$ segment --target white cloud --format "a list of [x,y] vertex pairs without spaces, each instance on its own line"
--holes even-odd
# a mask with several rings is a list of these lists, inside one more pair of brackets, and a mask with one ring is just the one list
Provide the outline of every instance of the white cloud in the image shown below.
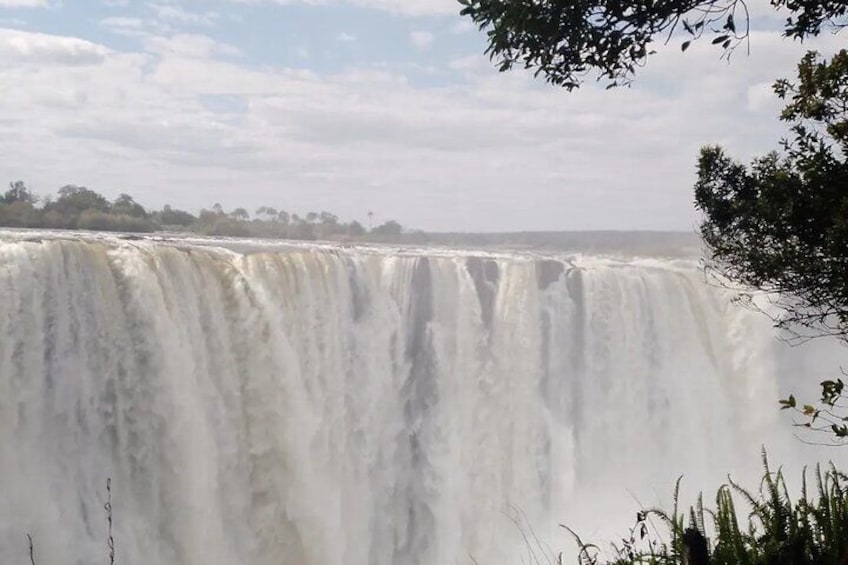
[[488,59],[482,55],[476,54],[462,57],[458,57],[449,61],[448,66],[452,70],[468,72],[487,72],[491,71],[491,64]]
[[[100,25],[114,34],[129,36],[138,38],[160,40],[165,37],[171,36],[178,37],[187,34],[187,28],[195,27],[214,28],[224,18],[220,13],[211,11],[201,12],[188,11],[176,3],[148,3],[148,8],[153,12],[153,16],[142,19],[138,17],[116,16],[106,17],[100,21]],[[222,52],[233,54],[240,50],[232,46],[225,46]],[[232,16],[227,16],[228,20],[234,21],[239,18]]]
[[49,4],[47,0],[0,0],[0,8],[30,8],[47,7]]
[[456,21],[451,27],[450,30],[452,34],[459,35],[468,33],[473,31],[476,29],[476,25],[469,18],[465,18]]
[[232,45],[216,41],[208,36],[196,34],[178,34],[170,36],[151,36],[145,41],[146,51],[165,56],[174,56],[205,59],[215,55],[232,56],[241,56],[241,50]]
[[93,64],[101,61],[111,51],[104,46],[79,38],[43,34],[11,29],[0,29],[0,54],[5,60],[6,66],[24,62],[36,62],[44,64],[75,65]]
[[352,4],[367,8],[382,10],[410,15],[445,14],[458,14],[460,9],[455,0],[347,0]]
[[101,26],[112,28],[125,28],[140,29],[144,27],[144,21],[138,18],[124,17],[109,17],[101,20]]
[[160,20],[177,24],[184,24],[211,27],[215,26],[222,16],[218,13],[213,11],[205,12],[195,12],[189,11],[178,5],[174,4],[151,4],[150,6],[155,12],[157,16]]
[[748,86],[747,93],[747,105],[749,110],[753,112],[770,112],[775,115],[779,106],[779,101],[772,87],[773,82],[762,82]]
[[[743,159],[773,149],[784,128],[759,97],[771,79],[792,74],[797,57],[808,47],[827,52],[841,46],[839,39],[825,38],[803,47],[767,34],[754,37],[752,57],[739,56],[728,66],[709,45],[695,46],[684,55],[674,45],[664,50],[643,70],[632,88],[608,91],[592,84],[573,94],[545,86],[521,72],[499,74],[481,65],[484,57],[457,58],[451,67],[467,75],[464,84],[423,88],[386,69],[352,69],[330,76],[287,69],[249,68],[216,57],[228,49],[208,37],[187,35],[152,39],[144,45],[153,54],[116,52],[82,39],[0,30],[0,83],[17,87],[3,91],[0,120],[11,134],[0,136],[5,178],[23,178],[45,192],[70,182],[88,185],[112,197],[125,190],[149,206],[173,205],[195,209],[219,200],[227,208],[268,204],[294,211],[327,208],[346,218],[361,216],[369,209],[410,226],[432,229],[485,229],[690,228],[695,222],[691,191],[694,159],[701,144],[721,143]],[[66,64],[69,58],[87,61],[86,65]]]
[[338,34],[337,39],[339,41],[348,43],[357,41],[357,37],[354,35],[346,32],[342,32]]
[[431,47],[434,41],[434,36],[431,32],[425,31],[414,31],[410,33],[410,41],[418,50],[424,50]]
[[147,28],[149,27],[146,22],[138,18],[124,17],[106,17],[99,22],[102,27],[115,34],[133,37],[145,37],[148,35]]
[[455,0],[231,0],[235,2],[244,3],[273,2],[279,4],[293,4],[297,3],[317,5],[348,4],[364,8],[384,11],[411,16],[446,14],[459,14],[460,7]]

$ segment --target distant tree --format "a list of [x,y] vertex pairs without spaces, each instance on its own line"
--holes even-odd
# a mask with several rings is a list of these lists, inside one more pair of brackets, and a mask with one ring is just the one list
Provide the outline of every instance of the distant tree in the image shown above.
[[51,203],[50,208],[66,216],[72,216],[81,214],[84,210],[93,210],[101,212],[109,212],[110,208],[110,204],[106,198],[96,192],[84,187],[73,185],[66,185],[59,189],[57,199]]
[[389,220],[383,224],[373,229],[373,233],[377,235],[395,237],[401,235],[403,230],[401,225],[397,222],[393,220]]
[[125,214],[119,214],[103,212],[92,209],[86,209],[81,213],[76,221],[75,228],[90,230],[124,232],[132,232],[134,233],[155,231],[156,225],[146,218],[130,216]]
[[268,206],[261,206],[256,210],[255,214],[256,218],[265,221],[277,221],[278,212],[276,209]]
[[[305,220],[297,214],[292,214],[290,223],[287,232],[287,236],[295,239],[312,240],[316,238],[314,224]],[[315,218],[317,219],[317,214],[315,214]]]
[[[256,212],[256,220],[251,222],[247,209],[237,208],[227,215],[219,203],[214,204],[211,210],[205,209],[196,216],[167,204],[160,211],[148,212],[129,194],[123,193],[111,203],[101,195],[85,187],[70,185],[62,186],[55,199],[47,196],[42,207],[35,208],[36,199],[22,181],[10,183],[10,189],[0,195],[0,227],[37,227],[86,229],[125,232],[150,232],[161,228],[181,230],[210,235],[278,238],[282,237],[311,240],[321,237],[362,234],[365,230],[357,221],[349,225],[340,222],[338,216],[327,211],[309,213],[306,221],[296,214],[290,215],[285,211],[268,206],[259,207]],[[392,232],[390,227],[383,230]]]
[[199,214],[197,222],[198,226],[207,224],[211,223],[217,219],[222,214],[217,214],[214,210],[202,209]]
[[368,216],[368,229],[370,232],[373,228],[373,222],[374,212],[370,210],[369,210],[367,214]]
[[237,208],[231,212],[230,212],[229,216],[233,219],[239,221],[245,221],[249,220],[249,213],[243,208]]
[[326,225],[331,224],[329,225],[334,225],[338,224],[339,218],[335,215],[329,212],[322,211],[319,216],[321,223]]
[[8,190],[0,196],[0,226],[11,227],[41,227],[41,212],[33,207],[37,199],[22,180],[10,183]]
[[197,220],[192,226],[192,231],[196,231],[203,234],[218,236],[233,236],[238,237],[251,235],[246,223],[235,219],[227,215],[218,213],[213,210],[202,210]]
[[122,214],[130,217],[139,218],[147,218],[149,213],[128,194],[123,193],[112,203],[111,211],[115,214]]
[[350,223],[347,227],[347,233],[352,236],[356,237],[363,236],[366,232],[365,228],[359,222],[354,220],[354,221]]
[[163,226],[177,226],[188,227],[197,221],[197,217],[183,210],[175,210],[169,205],[165,205],[161,211],[156,214],[157,221]]
[[[595,72],[611,86],[629,84],[637,69],[644,66],[655,41],[669,38],[680,29],[686,39],[680,46],[683,50],[707,33],[727,57],[737,45],[749,37],[749,20],[746,0],[545,0],[523,1],[485,0],[460,0],[462,14],[468,16],[483,30],[487,31],[488,45],[486,52],[502,72],[518,66],[533,70],[551,83],[570,89],[579,87],[587,73]],[[845,0],[771,0],[772,7],[788,12],[783,31],[785,36],[801,40],[818,34],[826,27],[841,28],[847,26],[848,4]]]
[[31,204],[35,204],[35,197],[23,181],[10,182],[9,188],[1,198],[0,196],[0,203],[11,204],[17,202],[26,202]]

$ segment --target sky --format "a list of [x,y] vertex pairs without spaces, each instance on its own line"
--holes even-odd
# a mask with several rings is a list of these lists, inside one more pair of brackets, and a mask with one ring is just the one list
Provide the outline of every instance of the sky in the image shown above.
[[660,46],[630,88],[607,90],[591,81],[574,93],[550,86],[523,71],[498,73],[484,55],[485,35],[460,14],[456,0],[0,0],[0,182],[22,179],[42,196],[68,184],[84,185],[112,198],[126,191],[149,209],[167,204],[195,212],[218,202],[226,209],[267,205],[297,213],[328,210],[345,220],[394,219],[411,228],[441,231],[593,230],[694,230],[698,224],[692,193],[698,149],[705,144],[721,144],[743,161],[776,148],[786,129],[777,119],[780,106],[769,87],[777,77],[791,77],[797,61],[808,47],[828,54],[845,45],[846,35],[827,34],[802,46],[780,37],[779,26],[785,15],[771,11],[766,0],[751,0],[753,30],[749,54],[740,48],[728,63],[708,41],[695,44],[683,55],[677,41]]

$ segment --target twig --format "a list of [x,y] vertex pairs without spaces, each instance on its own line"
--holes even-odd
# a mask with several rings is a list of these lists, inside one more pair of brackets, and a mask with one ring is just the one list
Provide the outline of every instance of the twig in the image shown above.
[[26,535],[27,537],[29,550],[29,554],[31,565],[36,565],[35,559],[34,556],[34,547],[33,540],[31,534],[27,533]]
[[107,501],[104,507],[106,513],[108,529],[107,545],[109,550],[109,561],[110,565],[114,565],[115,561],[115,547],[114,538],[112,532],[113,520],[112,513],[111,478],[107,478],[106,486],[107,494]]

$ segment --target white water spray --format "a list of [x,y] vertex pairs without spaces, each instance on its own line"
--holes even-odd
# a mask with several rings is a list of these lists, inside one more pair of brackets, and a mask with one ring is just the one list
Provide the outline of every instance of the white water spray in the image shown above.
[[25,562],[25,532],[32,532],[42,563],[93,563],[105,557],[105,478],[113,478],[116,547],[120,563],[154,565],[429,565],[461,563],[509,563],[524,546],[515,516],[545,537],[562,520],[583,531],[619,531],[630,525],[628,488],[651,504],[683,473],[699,488],[715,488],[727,472],[747,473],[757,465],[760,445],[766,443],[792,464],[796,445],[776,411],[780,378],[806,363],[833,371],[837,366],[784,350],[764,317],[732,305],[728,293],[706,285],[694,261],[539,258],[532,256],[318,247],[260,248],[245,252],[187,242],[123,241],[110,237],[67,239],[0,235],[0,558],[4,563]]

